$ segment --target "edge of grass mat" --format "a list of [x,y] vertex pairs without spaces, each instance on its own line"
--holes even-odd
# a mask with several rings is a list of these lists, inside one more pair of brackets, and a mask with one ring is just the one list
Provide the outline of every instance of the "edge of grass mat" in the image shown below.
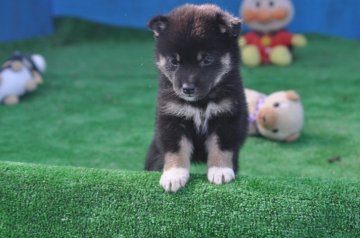
[[207,182],[205,174],[193,174],[187,186],[176,194],[165,193],[159,186],[160,173],[155,173],[49,166],[8,162],[0,162],[0,237],[152,237],[231,237],[244,236],[269,237],[273,236],[302,237],[330,237],[334,236],[359,237],[360,233],[360,184],[349,180],[325,180],[305,178],[256,178],[239,176],[235,182],[221,186],[212,185]]

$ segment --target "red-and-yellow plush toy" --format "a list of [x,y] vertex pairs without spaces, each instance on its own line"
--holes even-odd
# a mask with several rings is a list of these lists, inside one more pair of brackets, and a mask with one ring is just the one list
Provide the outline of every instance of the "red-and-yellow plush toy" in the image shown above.
[[247,24],[251,31],[240,38],[239,43],[242,49],[242,59],[244,64],[248,66],[257,66],[261,64],[273,64],[283,66],[291,64],[293,60],[292,51],[292,47],[302,47],[307,44],[307,40],[303,35],[297,34],[293,34],[285,30],[285,28],[291,21],[294,15],[294,8],[291,0],[244,0],[241,6],[240,13],[245,24]]

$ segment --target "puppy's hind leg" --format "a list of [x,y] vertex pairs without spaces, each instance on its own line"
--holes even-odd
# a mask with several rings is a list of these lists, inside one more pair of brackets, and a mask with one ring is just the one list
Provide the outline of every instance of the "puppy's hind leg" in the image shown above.
[[144,169],[148,171],[162,171],[164,165],[164,161],[157,147],[156,146],[155,140],[154,139],[149,147],[148,152],[146,158],[145,164],[145,168]]

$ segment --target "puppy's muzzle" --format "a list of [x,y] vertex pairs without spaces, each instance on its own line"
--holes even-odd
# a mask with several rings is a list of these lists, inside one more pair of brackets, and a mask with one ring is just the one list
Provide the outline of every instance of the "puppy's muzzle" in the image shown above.
[[187,83],[184,83],[182,86],[182,91],[185,95],[189,96],[193,96],[195,93],[195,85]]

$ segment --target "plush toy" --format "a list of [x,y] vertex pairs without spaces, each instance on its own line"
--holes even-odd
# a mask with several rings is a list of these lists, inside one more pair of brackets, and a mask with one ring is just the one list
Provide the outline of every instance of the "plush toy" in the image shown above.
[[303,106],[300,100],[300,96],[293,90],[275,92],[267,96],[254,90],[246,89],[245,91],[246,99],[248,104],[249,118],[249,135],[260,135],[273,140],[291,142],[299,138],[301,130],[303,126],[304,118]]
[[43,82],[42,75],[46,67],[46,63],[43,57],[40,55],[35,54],[30,56],[23,54],[19,52],[16,52],[5,62],[0,70],[0,103],[3,103],[7,105],[13,105],[19,103],[19,97],[28,92],[34,91],[37,87],[37,86]]
[[291,64],[293,60],[292,51],[292,47],[302,47],[307,44],[307,40],[304,35],[297,34],[293,34],[285,30],[285,28],[291,21],[294,15],[294,9],[291,0],[244,0],[241,6],[240,13],[245,23],[247,24],[251,31],[240,38],[239,43],[242,49],[242,59],[244,64],[248,66],[257,66],[261,64],[273,64],[283,66]]

